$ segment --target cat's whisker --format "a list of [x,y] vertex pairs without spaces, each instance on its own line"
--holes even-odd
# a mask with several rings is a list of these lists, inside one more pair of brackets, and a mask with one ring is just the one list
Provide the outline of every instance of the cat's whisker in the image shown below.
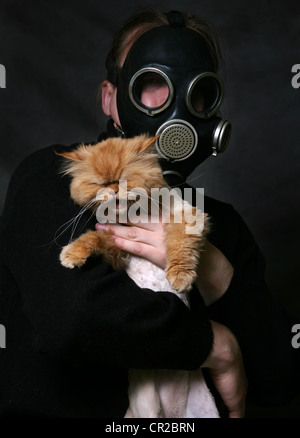
[[[58,239],[71,227],[72,227],[71,232],[71,236],[69,242],[71,241],[78,225],[84,213],[89,209],[95,204],[97,203],[97,202],[96,198],[93,198],[84,205],[80,210],[76,216],[72,218],[64,224],[60,226],[56,232],[55,231],[54,241],[57,245],[58,243]],[[90,218],[93,214],[89,217],[89,221]],[[87,221],[83,226],[88,222],[88,221]]]
[[[85,222],[78,231],[79,234],[81,231],[90,220],[93,216],[94,218],[94,214],[92,211],[90,215]],[[74,234],[76,230],[76,228],[75,226],[73,231],[73,228],[71,234],[69,241],[69,243],[71,243],[73,239]],[[79,224],[79,221],[78,222]]]
[[[55,233],[54,238],[54,242],[58,244],[57,240],[61,237],[74,222],[76,218],[73,218],[71,219],[59,227]],[[61,230],[63,231],[60,231]]]
[[139,204],[140,207],[143,212],[144,213],[148,215],[148,209],[147,209],[141,204]]
[[[94,198],[91,200],[83,206],[79,213],[75,216],[72,227],[69,243],[72,241],[74,234],[81,219],[84,213],[88,210],[94,205],[98,202],[96,198]],[[81,231],[86,224],[94,214],[93,212],[92,212],[88,219],[82,226],[79,231]]]
[[[190,184],[190,182],[192,182],[198,179],[199,178],[200,178],[204,175],[210,170],[208,169],[205,170],[200,174],[196,176],[191,179],[189,179],[187,183]],[[184,182],[180,183],[181,184],[170,186],[173,187],[178,187],[182,186],[186,184],[186,182]]]
[[162,206],[162,207],[166,208],[168,212],[171,211],[170,205],[168,205],[161,201],[162,202],[157,201],[156,199],[151,196],[148,195],[149,199],[158,207]]
[[[156,199],[152,196],[147,193],[143,193],[144,196],[147,196],[147,200],[148,198],[156,207],[160,208],[162,205],[168,212],[171,211],[170,205],[166,204],[163,202]],[[138,192],[137,194],[139,194]]]

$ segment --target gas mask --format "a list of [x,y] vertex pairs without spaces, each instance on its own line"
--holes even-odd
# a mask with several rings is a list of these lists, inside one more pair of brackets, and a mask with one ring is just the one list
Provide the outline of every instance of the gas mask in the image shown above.
[[223,84],[214,70],[213,63],[207,43],[198,32],[178,24],[178,19],[175,25],[157,27],[142,34],[132,46],[121,69],[112,68],[109,57],[106,63],[108,70],[108,79],[117,86],[117,107],[121,125],[120,130],[123,136],[130,137],[144,133],[151,135],[159,135],[155,144],[164,176],[169,184],[185,180],[190,173],[211,154],[216,155],[226,149],[230,136],[231,124],[216,115],[223,99]]

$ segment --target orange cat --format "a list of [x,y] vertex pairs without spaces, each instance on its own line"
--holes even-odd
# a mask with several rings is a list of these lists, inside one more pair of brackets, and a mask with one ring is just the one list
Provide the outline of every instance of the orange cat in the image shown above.
[[[204,236],[209,229],[203,212],[184,201],[177,195],[169,201],[169,205],[165,209],[160,198],[153,204],[153,188],[159,189],[167,188],[167,194],[171,193],[163,177],[156,155],[153,151],[153,147],[156,137],[150,138],[144,135],[130,139],[110,138],[95,145],[81,146],[74,151],[59,154],[68,160],[64,167],[64,172],[73,176],[70,189],[73,200],[81,206],[91,203],[95,212],[99,213],[101,204],[108,210],[116,223],[126,210],[130,214],[130,207],[136,213],[138,205],[142,211],[148,212],[144,219],[157,220],[157,215],[151,213],[160,201],[159,216],[163,216],[167,254],[166,276],[173,289],[181,292],[190,290],[196,276],[196,270]],[[88,231],[76,240],[63,248],[60,257],[61,264],[68,268],[82,266],[91,255],[101,255],[116,268],[126,268],[127,258],[124,253],[115,246],[112,237],[106,231]],[[152,204],[152,211],[147,210]]]
[[[64,171],[72,176],[71,189],[71,196],[81,207],[93,209],[99,221],[108,220],[126,223],[129,217],[131,221],[136,220],[162,220],[164,224],[167,255],[167,266],[165,271],[146,260],[136,256],[125,254],[116,247],[110,234],[105,231],[88,231],[65,247],[60,254],[60,259],[63,266],[70,268],[83,265],[90,255],[101,255],[116,268],[125,268],[128,274],[138,286],[156,291],[168,291],[177,295],[188,306],[188,298],[185,292],[189,291],[196,277],[196,270],[201,249],[208,227],[205,214],[200,210],[191,206],[179,196],[177,191],[174,197],[163,179],[157,156],[153,151],[154,138],[139,136],[132,139],[111,138],[95,145],[81,146],[75,151],[59,154],[67,159]],[[213,397],[205,382],[201,368],[194,371],[174,370],[129,370],[129,406],[125,418],[156,418],[160,417],[175,418],[218,418],[219,414]],[[153,188],[166,191],[153,192]]]

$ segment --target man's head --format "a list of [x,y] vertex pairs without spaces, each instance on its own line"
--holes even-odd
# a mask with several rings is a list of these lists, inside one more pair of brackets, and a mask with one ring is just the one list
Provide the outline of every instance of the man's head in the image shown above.
[[184,180],[194,168],[208,157],[212,152],[216,153],[225,149],[229,138],[230,124],[215,115],[223,99],[223,84],[217,74],[219,59],[218,46],[202,20],[199,26],[189,26],[189,20],[180,13],[174,11],[164,15],[163,23],[145,27],[140,25],[128,33],[126,51],[123,38],[123,51],[119,52],[119,60],[114,60],[112,50],[107,57],[108,80],[103,82],[103,108],[106,115],[111,115],[116,125],[126,138],[143,133],[153,135],[160,134],[156,144],[162,167],[165,172],[179,173]]

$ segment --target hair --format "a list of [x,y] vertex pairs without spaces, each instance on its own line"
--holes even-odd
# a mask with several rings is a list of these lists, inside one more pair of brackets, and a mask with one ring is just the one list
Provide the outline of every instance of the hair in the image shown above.
[[[142,8],[137,11],[125,21],[123,25],[115,34],[109,50],[108,56],[110,63],[116,67],[121,67],[123,57],[126,52],[139,37],[146,32],[156,27],[169,25],[167,15],[163,12],[153,8]],[[185,26],[198,32],[207,42],[214,65],[215,71],[218,71],[223,60],[219,42],[217,38],[216,33],[211,24],[204,20],[194,15],[189,15],[182,11],[180,11],[184,19]]]

